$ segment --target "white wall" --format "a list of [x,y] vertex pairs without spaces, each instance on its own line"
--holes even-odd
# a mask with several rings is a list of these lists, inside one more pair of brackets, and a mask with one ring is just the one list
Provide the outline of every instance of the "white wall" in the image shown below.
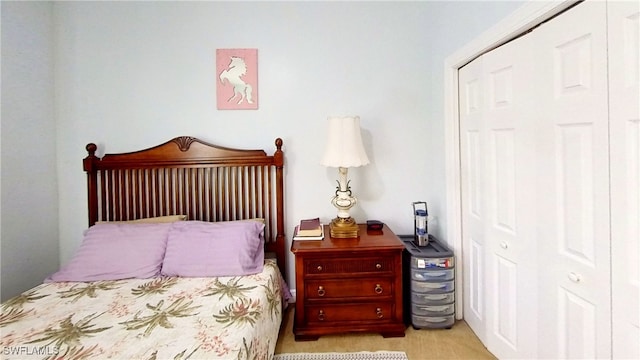
[[[67,2],[56,4],[57,117],[60,188],[61,262],[67,261],[79,243],[82,231],[86,226],[85,177],[79,166],[87,142],[96,142],[104,152],[128,151],[158,144],[178,135],[192,135],[223,146],[273,149],[274,138],[283,137],[286,157],[286,224],[290,230],[300,218],[319,216],[327,222],[337,211],[328,203],[335,186],[336,171],[319,165],[324,148],[325,120],[328,115],[360,114],[365,145],[372,164],[351,171],[352,187],[360,201],[353,214],[358,221],[374,218],[386,222],[396,233],[412,233],[411,201],[426,200],[432,213],[441,219],[431,227],[440,236],[445,206],[442,73],[442,62],[447,55],[517,7],[517,3],[366,2]],[[215,52],[217,48],[258,48],[260,108],[256,111],[217,111],[215,103]]]
[[2,15],[2,55],[1,160],[1,234],[1,297],[2,301],[42,282],[45,276],[59,268],[58,220],[55,135],[53,77],[52,3],[34,2],[4,2],[0,3]]
[[[300,218],[320,216],[326,222],[337,213],[328,201],[335,188],[336,170],[321,167],[327,115],[360,115],[366,149],[372,164],[350,171],[352,187],[360,202],[351,214],[359,221],[376,218],[387,223],[396,233],[413,233],[411,201],[427,200],[430,212],[438,218],[429,228],[439,236],[444,235],[445,189],[442,67],[445,57],[521,4],[517,2],[58,2],[54,3],[55,91],[60,222],[60,262],[67,262],[79,244],[87,223],[86,200],[86,179],[81,166],[87,142],[96,142],[101,152],[130,151],[157,144],[179,135],[195,136],[209,142],[231,147],[274,149],[274,138],[283,137],[286,163],[286,218],[289,232]],[[215,50],[219,48],[258,48],[260,110],[217,111],[215,101]],[[293,258],[289,257],[289,280],[294,279]]]

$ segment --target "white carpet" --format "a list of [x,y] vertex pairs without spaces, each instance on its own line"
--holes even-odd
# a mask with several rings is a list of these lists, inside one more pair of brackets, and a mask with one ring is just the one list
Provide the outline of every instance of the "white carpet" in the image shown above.
[[406,353],[399,351],[378,351],[374,352],[346,352],[341,353],[337,352],[315,353],[299,353],[277,354],[274,356],[274,360],[408,360]]

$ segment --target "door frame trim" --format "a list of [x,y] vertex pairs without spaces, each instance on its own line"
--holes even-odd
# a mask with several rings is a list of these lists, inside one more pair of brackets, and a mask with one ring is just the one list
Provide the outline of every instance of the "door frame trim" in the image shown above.
[[[501,45],[521,35],[579,2],[575,0],[557,0],[552,2],[529,0],[515,11],[470,42],[446,58],[444,64],[444,86],[445,156],[447,221],[446,232],[449,246],[451,246],[457,259],[462,259],[462,222],[460,156],[458,84],[458,69],[484,53]],[[464,319],[463,288],[464,264],[457,260],[455,281],[456,295],[456,319]]]

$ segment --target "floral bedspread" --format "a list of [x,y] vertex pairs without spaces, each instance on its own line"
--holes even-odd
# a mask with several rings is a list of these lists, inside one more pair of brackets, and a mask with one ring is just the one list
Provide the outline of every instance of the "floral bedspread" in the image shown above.
[[261,274],[238,277],[185,278],[169,277],[91,282],[87,283],[69,282],[43,284],[3,303],[0,324],[2,359],[272,359],[282,318],[282,298],[283,286],[280,273],[274,261],[267,260]]

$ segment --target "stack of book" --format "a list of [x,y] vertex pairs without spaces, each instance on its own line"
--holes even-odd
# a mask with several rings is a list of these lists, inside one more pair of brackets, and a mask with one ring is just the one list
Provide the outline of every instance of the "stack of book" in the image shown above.
[[305,219],[301,220],[299,225],[296,225],[293,240],[322,240],[324,237],[324,226],[320,222],[319,218],[312,219]]

